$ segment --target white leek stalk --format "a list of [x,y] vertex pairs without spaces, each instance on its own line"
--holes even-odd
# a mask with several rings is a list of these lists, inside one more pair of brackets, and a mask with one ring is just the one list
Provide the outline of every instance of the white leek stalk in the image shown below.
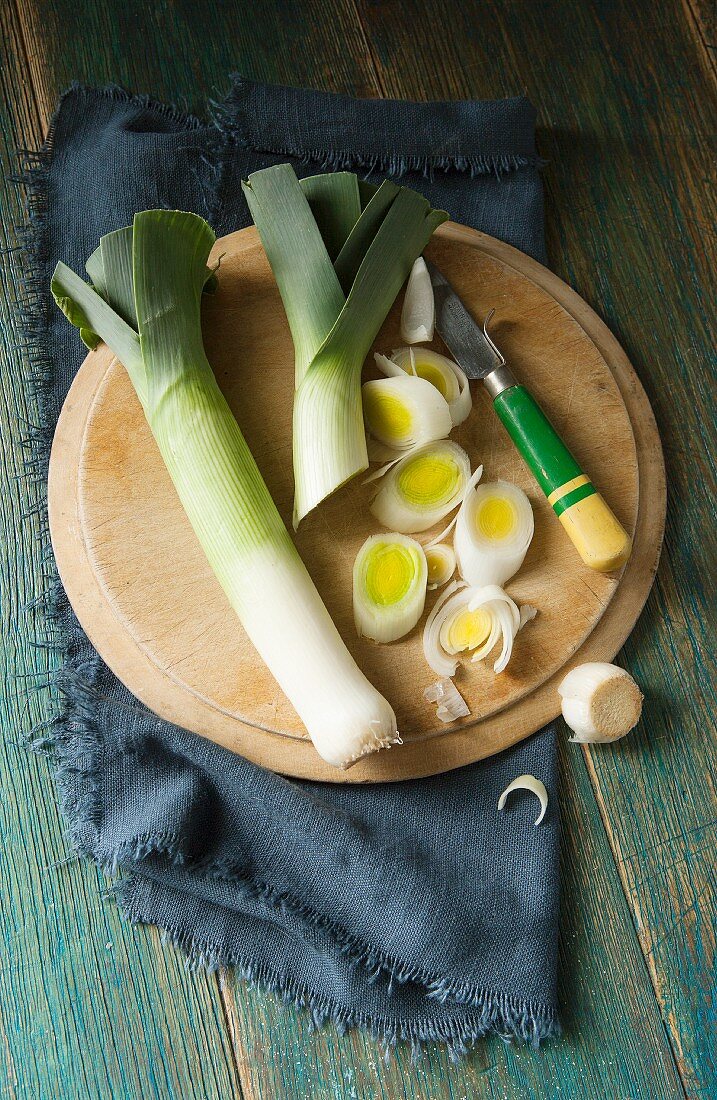
[[472,586],[503,585],[519,570],[522,565],[534,533],[534,521],[532,508],[526,494],[516,486],[503,480],[493,483],[481,483],[466,493],[456,521],[454,544],[459,570],[463,578]]
[[470,462],[464,450],[451,440],[442,440],[422,446],[391,466],[381,480],[381,486],[371,504],[371,511],[383,526],[407,534],[425,531],[443,518],[461,502],[470,476]]
[[448,403],[453,426],[461,424],[470,414],[472,403],[469,381],[462,369],[454,362],[441,354],[423,347],[402,347],[393,351],[390,358],[374,355],[376,363],[382,373],[395,375],[398,371],[408,374],[413,374],[430,382],[438,390]]
[[293,427],[293,457],[295,488],[294,526],[333,491],[368,466],[361,402],[360,375],[366,355],[413,264],[446,214],[432,209],[423,196],[385,180],[364,206],[356,175],[342,172],[299,182],[291,165],[280,164],[255,173],[242,186],[282,297],[295,348],[295,393]]
[[403,375],[395,378],[384,378],[365,382],[362,388],[362,400],[365,426],[370,435],[381,444],[391,449],[396,457],[402,452],[445,437],[449,434],[452,426],[449,407],[446,401],[430,383],[417,377]]
[[558,687],[564,719],[575,735],[569,740],[580,743],[607,743],[620,739],[634,728],[641,716],[643,697],[638,685],[626,671],[610,663],[589,662],[572,669],[564,678]]
[[369,537],[360,549],[355,560],[353,574],[353,603],[355,623],[359,635],[383,643],[397,640],[409,633],[419,620],[424,610],[427,579],[427,565],[423,549],[418,542],[398,533]]
[[407,285],[401,314],[400,329],[401,338],[408,344],[429,342],[433,339],[435,318],[435,305],[433,287],[425,261],[421,255],[414,262]]
[[[220,390],[203,350],[200,321],[200,297],[207,277],[206,260],[215,238],[206,221],[192,214],[159,210],[137,214],[128,238],[133,286],[121,288],[131,307],[133,324],[126,323],[96,292],[61,263],[53,277],[53,293],[66,314],[86,333],[104,339],[128,370],[177,493],[211,567],[254,645],[305,725],[319,754],[330,764],[344,769],[366,754],[397,741],[395,712],[361,673],[339,635],[281,519],[237,423]],[[102,266],[107,298],[116,301],[119,266]],[[227,675],[241,675],[241,670],[227,670]]]

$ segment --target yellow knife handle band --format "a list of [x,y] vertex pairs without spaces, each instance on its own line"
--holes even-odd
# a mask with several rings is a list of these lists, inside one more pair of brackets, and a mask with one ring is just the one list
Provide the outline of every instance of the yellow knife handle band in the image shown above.
[[550,505],[553,506],[574,490],[590,483],[586,474],[581,474],[569,480],[549,494],[547,498]]

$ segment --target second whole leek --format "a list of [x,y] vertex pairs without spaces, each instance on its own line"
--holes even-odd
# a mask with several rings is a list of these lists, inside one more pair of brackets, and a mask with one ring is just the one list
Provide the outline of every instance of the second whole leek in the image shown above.
[[[208,276],[206,261],[215,237],[205,220],[193,214],[156,209],[135,215],[133,226],[119,233],[103,260],[103,248],[91,258],[92,277],[102,296],[64,265],[58,264],[51,287],[57,302],[91,345],[103,338],[128,371],[181,502],[214,573],[254,645],[304,723],[318,752],[328,763],[344,769],[365,754],[397,742],[396,718],[390,705],[361,673],[343,642],[290,537],[207,360],[202,343],[199,301]],[[123,262],[113,262],[109,255],[118,250],[123,253]]]
[[446,212],[433,210],[425,197],[386,180],[364,201],[371,188],[361,190],[356,175],[344,172],[298,180],[290,164],[279,164],[252,174],[242,187],[281,294],[295,347],[295,392],[293,426],[293,460],[295,487],[294,526],[322,501],[368,465],[361,401],[361,372],[366,356],[394,300],[436,227],[448,218]]

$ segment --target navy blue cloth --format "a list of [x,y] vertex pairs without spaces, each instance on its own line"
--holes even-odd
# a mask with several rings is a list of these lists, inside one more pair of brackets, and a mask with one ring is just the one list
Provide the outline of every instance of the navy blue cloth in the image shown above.
[[[54,752],[62,802],[76,847],[108,870],[121,870],[120,901],[129,919],[159,925],[199,963],[236,965],[242,974],[339,1025],[364,1025],[385,1042],[445,1040],[456,1053],[489,1029],[536,1042],[557,1030],[555,981],[559,881],[555,730],[549,729],[493,759],[427,780],[367,787],[288,781],[154,716],[123,687],[92,649],[56,581],[45,605],[59,652],[56,683],[62,702],[51,728],[35,738]],[[29,174],[33,259],[31,321],[36,340],[35,381],[42,421],[34,457],[46,463],[52,429],[84,352],[76,333],[48,298],[50,272],[60,258],[79,272],[102,234],[130,223],[135,211],[157,206],[193,210],[207,218],[219,236],[250,223],[239,181],[255,169],[289,158],[301,174],[347,167],[374,181],[389,175],[418,190],[453,216],[543,259],[542,191],[534,142],[535,111],[527,100],[425,104],[357,100],[235,80],[230,93],[205,122],[115,89],[72,88],[58,107],[46,148]],[[518,793],[503,814],[496,813],[499,793],[516,775],[527,772],[542,778],[551,796],[546,819],[535,829],[536,800]]]

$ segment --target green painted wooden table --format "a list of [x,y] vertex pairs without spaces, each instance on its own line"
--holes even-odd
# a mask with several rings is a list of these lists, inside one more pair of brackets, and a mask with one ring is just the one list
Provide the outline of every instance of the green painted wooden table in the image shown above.
[[454,1066],[437,1046],[415,1067],[402,1049],[388,1066],[365,1035],[310,1031],[308,1020],[223,974],[188,973],[182,958],[151,930],[122,925],[100,873],[68,851],[47,763],[24,752],[22,737],[52,706],[41,685],[51,657],[31,644],[32,628],[21,607],[39,590],[42,572],[30,487],[22,478],[22,437],[34,415],[22,386],[23,358],[15,310],[21,268],[15,225],[21,218],[21,196],[8,181],[2,187],[2,380],[0,477],[2,645],[0,792],[0,1097],[134,1098],[417,1098],[660,1098],[717,1096],[715,869],[717,826],[713,671],[706,613],[715,558],[714,467],[709,450],[714,394],[717,245],[716,216],[717,18],[711,0],[506,0],[499,4],[422,0],[3,0],[2,165],[12,167],[14,149],[38,147],[58,93],[72,81],[117,82],[199,111],[207,96],[222,95],[228,72],[367,96],[494,97],[525,91],[539,107],[551,263],[612,326],[635,365],[653,404],[665,447],[670,495],[665,548],[656,586],[622,657],[647,695],[644,722],[625,744],[585,751],[564,743],[560,757],[564,824],[560,986],[565,1038],[534,1051],[488,1039],[464,1062]]

